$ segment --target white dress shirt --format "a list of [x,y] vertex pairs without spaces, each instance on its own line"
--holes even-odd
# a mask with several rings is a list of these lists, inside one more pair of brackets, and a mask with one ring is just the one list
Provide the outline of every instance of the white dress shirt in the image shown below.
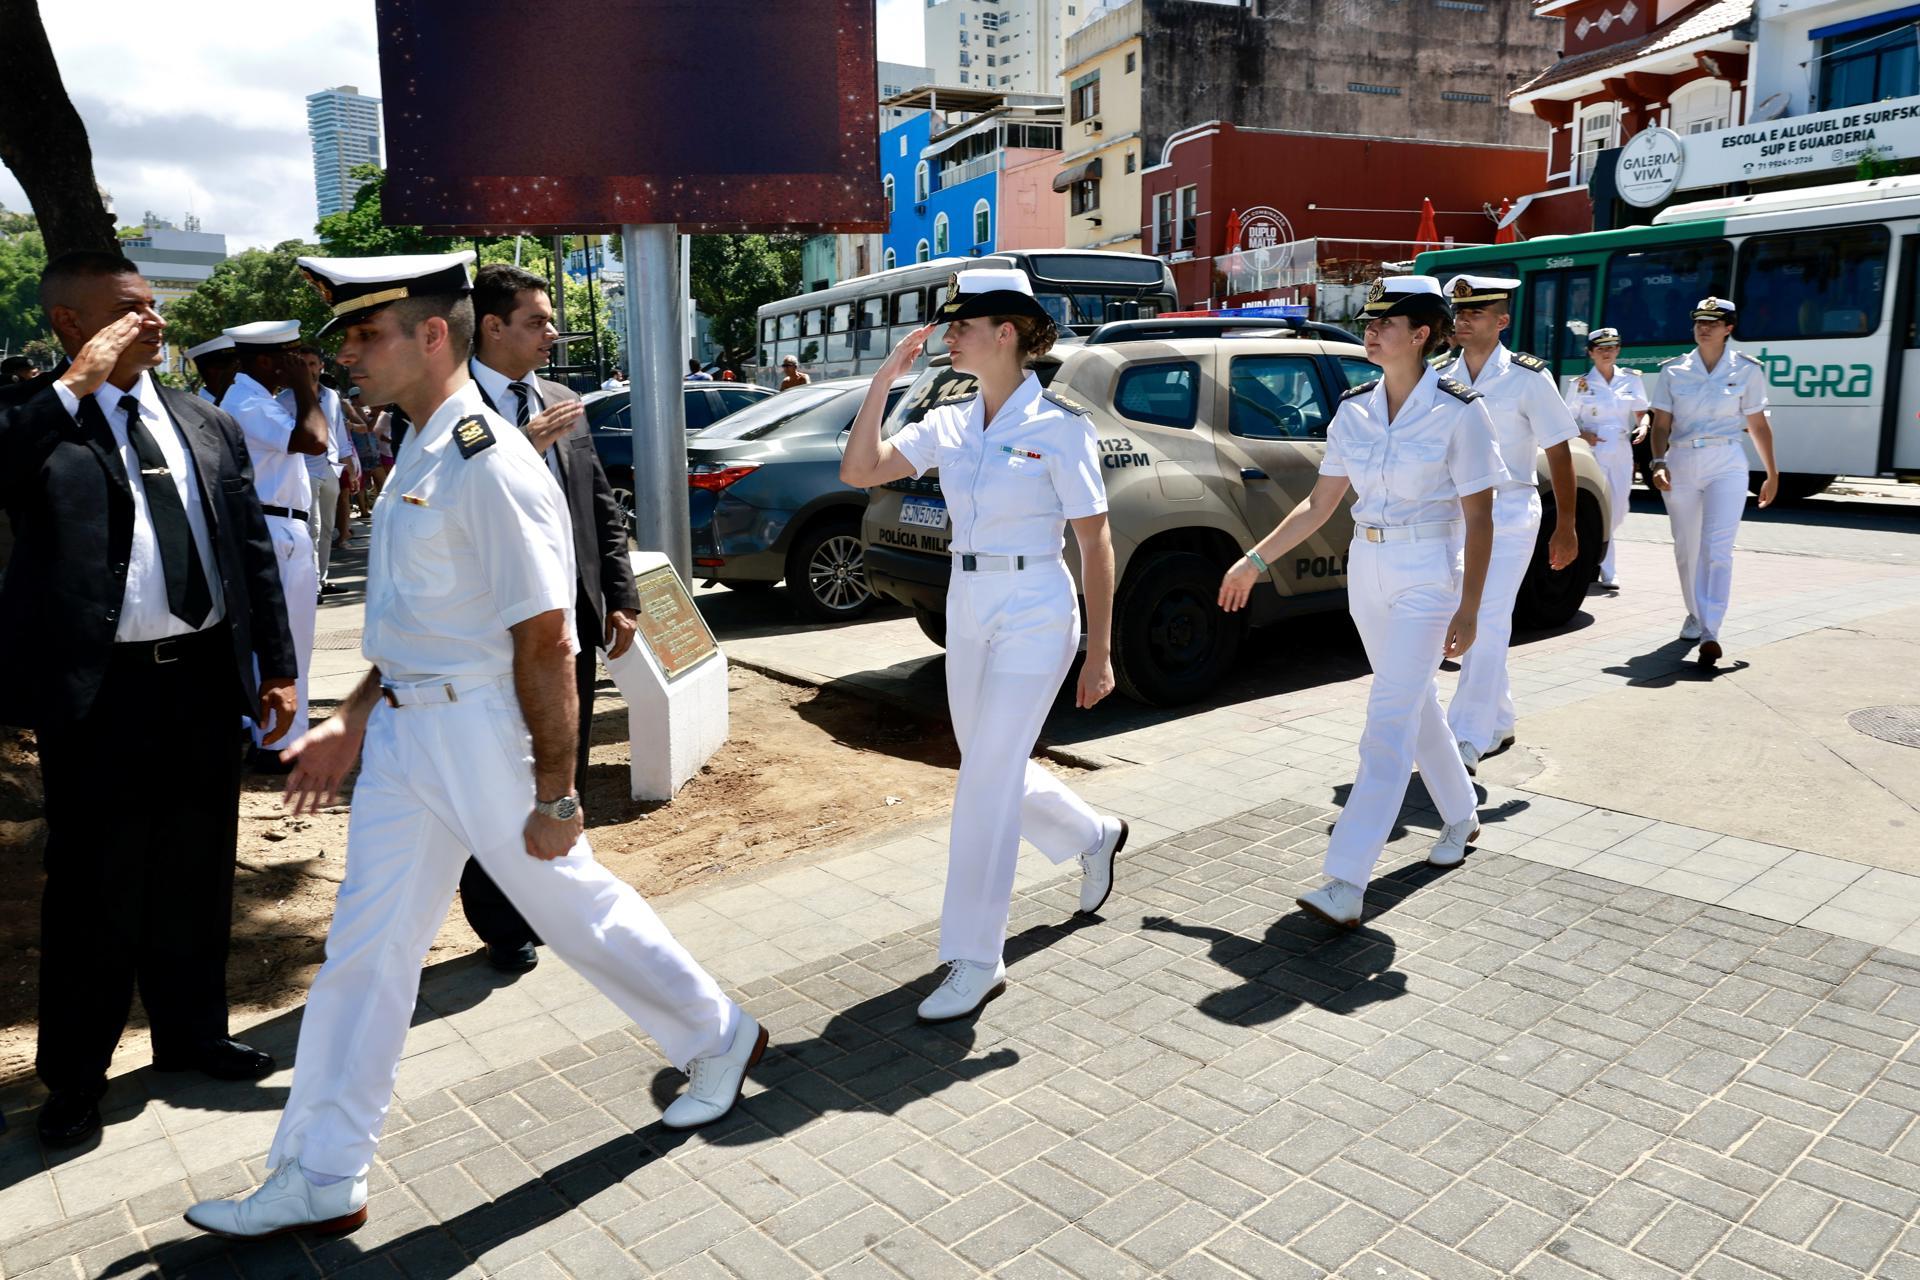
[[233,417],[243,432],[254,471],[255,486],[262,505],[306,512],[312,503],[312,485],[303,455],[289,451],[289,442],[296,425],[293,414],[249,374],[239,373],[220,406]]
[[1707,369],[1698,348],[1662,364],[1649,390],[1650,407],[1671,413],[1670,446],[1679,446],[1693,440],[1716,438],[1740,442],[1747,429],[1746,417],[1768,408],[1764,369],[1758,360],[1727,345],[1715,367]]
[[[105,382],[92,394],[106,420],[132,492],[134,518],[125,589],[115,635],[116,642],[148,642],[192,633],[213,626],[224,618],[223,590],[198,483],[196,462],[147,373],[142,372],[133,388],[125,392]],[[212,607],[200,629],[190,626],[171,612],[163,565],[146,495],[146,485],[161,478],[145,476],[128,436],[127,419],[119,404],[126,394],[138,398],[140,417],[166,459],[168,476],[180,498],[211,594]],[[79,401],[64,384],[55,381],[55,391],[63,406],[79,421]]]
[[[470,361],[471,372],[500,415],[514,426],[518,410],[518,398],[509,388],[515,380],[476,359]],[[531,373],[518,380],[528,391],[530,419],[543,411],[546,407],[537,376]],[[543,456],[549,472],[564,487],[557,457],[558,442],[546,450]]]
[[1441,376],[1429,368],[1390,422],[1385,379],[1344,396],[1329,428],[1327,446],[1318,472],[1323,475],[1347,477],[1355,494],[1352,516],[1357,525],[1384,528],[1460,522],[1460,498],[1507,484],[1510,478],[1496,445],[1492,420],[1484,396],[1464,400],[1440,386]]
[[1629,441],[1640,416],[1649,406],[1647,391],[1638,371],[1617,366],[1613,378],[1605,378],[1595,366],[1575,380],[1566,391],[1566,401],[1582,429],[1594,434],[1602,445]]
[[1550,374],[1519,364],[1504,344],[1497,344],[1476,378],[1469,374],[1464,353],[1440,369],[1441,374],[1482,393],[1493,422],[1495,440],[1509,478],[1503,489],[1536,491],[1535,452],[1570,440],[1578,436],[1578,427]]

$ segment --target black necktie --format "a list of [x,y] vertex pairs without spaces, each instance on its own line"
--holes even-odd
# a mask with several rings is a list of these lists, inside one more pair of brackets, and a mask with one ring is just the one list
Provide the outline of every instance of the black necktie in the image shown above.
[[525,383],[516,381],[509,384],[509,389],[517,399],[517,414],[516,423],[523,431],[528,427],[530,420],[530,391]]
[[208,581],[192,536],[190,525],[164,454],[141,418],[139,398],[126,394],[118,404],[127,417],[127,436],[140,465],[147,508],[156,534],[171,613],[189,626],[200,628],[211,609],[212,601]]

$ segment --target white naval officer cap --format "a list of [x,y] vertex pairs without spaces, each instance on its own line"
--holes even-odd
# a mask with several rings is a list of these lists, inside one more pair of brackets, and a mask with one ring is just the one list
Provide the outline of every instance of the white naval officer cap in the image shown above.
[[281,347],[297,342],[300,336],[300,326],[298,320],[267,320],[226,328],[221,335],[238,347]]
[[389,304],[407,298],[470,293],[472,285],[468,267],[476,260],[474,250],[447,253],[358,258],[301,257],[296,260],[309,282],[332,308],[332,317],[315,336],[322,337],[352,321]]
[[1438,280],[1431,275],[1402,275],[1377,278],[1370,287],[1362,312],[1370,319],[1385,319],[1398,315],[1431,314],[1435,309],[1450,314],[1451,309]]
[[1035,297],[1029,276],[1024,270],[1015,268],[976,268],[955,273],[951,283],[952,295],[940,308],[936,318],[942,321],[954,321],[977,317],[1024,315],[1039,320],[1051,319],[1050,315]]
[[1737,316],[1737,306],[1732,300],[1709,296],[1696,303],[1692,316],[1693,320],[1718,320],[1732,323]]
[[204,356],[235,348],[235,340],[224,332],[218,336],[188,348],[183,354],[189,359],[197,360]]
[[1591,331],[1587,338],[1586,344],[1589,349],[1604,346],[1612,346],[1617,347],[1622,345],[1621,335],[1616,328],[1604,327]]
[[1498,302],[1507,302],[1520,283],[1517,279],[1481,275],[1457,274],[1447,283],[1447,295],[1455,308],[1481,306]]

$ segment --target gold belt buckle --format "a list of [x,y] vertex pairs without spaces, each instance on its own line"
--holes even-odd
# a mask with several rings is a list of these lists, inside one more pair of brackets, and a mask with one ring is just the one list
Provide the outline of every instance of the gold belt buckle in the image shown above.
[[1385,541],[1383,530],[1373,527],[1363,527],[1364,536],[1367,541],[1374,543],[1381,543]]

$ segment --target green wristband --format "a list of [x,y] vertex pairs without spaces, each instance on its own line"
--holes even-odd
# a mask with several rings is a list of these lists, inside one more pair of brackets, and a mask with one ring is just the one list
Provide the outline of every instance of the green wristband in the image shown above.
[[1271,568],[1256,550],[1250,549],[1245,552],[1245,557],[1263,574],[1271,574]]

